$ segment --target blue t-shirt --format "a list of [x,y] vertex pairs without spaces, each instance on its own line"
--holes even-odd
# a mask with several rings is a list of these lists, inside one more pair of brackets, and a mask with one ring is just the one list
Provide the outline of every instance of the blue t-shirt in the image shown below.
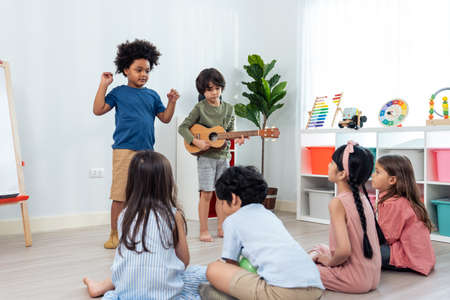
[[109,92],[105,98],[105,102],[112,108],[116,109],[115,118],[116,129],[113,135],[114,143],[112,146],[113,149],[148,150],[152,150],[155,142],[154,131],[154,126],[155,116],[161,112],[165,111],[165,107],[161,101],[160,97],[156,91],[146,88],[134,88],[126,85],[122,85],[115,88]]
[[286,288],[300,288],[315,287],[324,289],[317,266],[305,251],[292,237],[278,218],[261,204],[250,204],[241,208],[236,212],[226,218],[223,224],[224,234],[222,258],[238,261],[241,254],[247,258],[253,266],[257,267],[257,273],[261,277],[270,285]]

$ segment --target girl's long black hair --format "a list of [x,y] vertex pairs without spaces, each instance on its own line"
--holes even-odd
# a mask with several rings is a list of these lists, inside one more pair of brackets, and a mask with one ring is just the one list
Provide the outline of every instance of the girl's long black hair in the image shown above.
[[[176,191],[176,187],[171,167],[169,161],[161,154],[157,152],[148,150],[137,152],[131,161],[129,168],[127,185],[126,190],[126,199],[124,205],[124,213],[122,223],[122,231],[120,242],[128,249],[137,253],[150,252],[146,245],[146,234],[150,213],[153,212],[155,217],[161,241],[164,248],[176,247],[179,241],[177,225],[173,208],[177,208]],[[161,230],[161,222],[167,225],[172,235],[168,235],[166,231]],[[137,245],[142,243],[142,251],[137,250]],[[142,236],[138,238],[139,229],[142,228]],[[185,220],[183,229],[187,230]]]
[[[347,182],[351,188],[363,231],[363,250],[365,258],[372,258],[373,254],[373,250],[367,235],[367,224],[362,201],[360,194],[361,187],[367,199],[366,200],[372,205],[369,200],[368,193],[365,185],[369,179],[373,171],[374,158],[371,152],[367,149],[358,145],[354,145],[354,153],[350,153],[348,165],[349,171]],[[336,164],[339,171],[343,171],[344,169],[342,161],[343,156],[346,145],[343,145],[334,152],[332,159]],[[375,217],[377,233],[380,244],[387,243],[384,235]]]

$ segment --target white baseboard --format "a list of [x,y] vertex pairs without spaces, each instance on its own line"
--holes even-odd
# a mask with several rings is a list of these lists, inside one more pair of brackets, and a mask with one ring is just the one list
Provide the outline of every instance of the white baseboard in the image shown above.
[[[110,211],[105,212],[85,213],[84,214],[59,216],[41,217],[31,218],[30,221],[31,233],[54,231],[57,230],[75,228],[90,226],[105,225],[110,224]],[[22,218],[19,219],[12,219],[0,220],[0,235],[23,234]]]
[[[110,224],[110,214],[109,210],[104,212],[88,213],[74,215],[52,216],[31,218],[30,221],[31,232],[33,233],[53,231],[64,229],[76,228],[90,226],[106,225]],[[23,234],[22,218],[19,219],[12,219],[0,220],[0,235]],[[275,210],[296,213],[296,201],[277,200]]]
[[296,202],[294,201],[278,200],[277,198],[275,205],[275,210],[280,211],[282,211],[296,213]]

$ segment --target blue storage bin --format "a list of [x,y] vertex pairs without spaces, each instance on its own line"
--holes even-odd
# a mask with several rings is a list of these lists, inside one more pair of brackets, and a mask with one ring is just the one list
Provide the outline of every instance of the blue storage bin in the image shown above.
[[446,236],[450,236],[450,199],[446,198],[448,199],[442,199],[434,200],[430,201],[437,207],[437,220],[439,232],[439,234]]

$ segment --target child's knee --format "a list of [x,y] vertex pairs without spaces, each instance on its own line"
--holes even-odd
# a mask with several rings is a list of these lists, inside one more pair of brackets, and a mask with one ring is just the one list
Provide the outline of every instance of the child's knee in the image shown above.
[[205,201],[209,202],[211,200],[213,193],[212,191],[201,191],[201,200],[202,198],[204,202]]
[[209,264],[208,264],[206,272],[206,276],[208,280],[209,281],[213,280],[216,278],[218,271],[223,263],[218,261],[216,261]]

